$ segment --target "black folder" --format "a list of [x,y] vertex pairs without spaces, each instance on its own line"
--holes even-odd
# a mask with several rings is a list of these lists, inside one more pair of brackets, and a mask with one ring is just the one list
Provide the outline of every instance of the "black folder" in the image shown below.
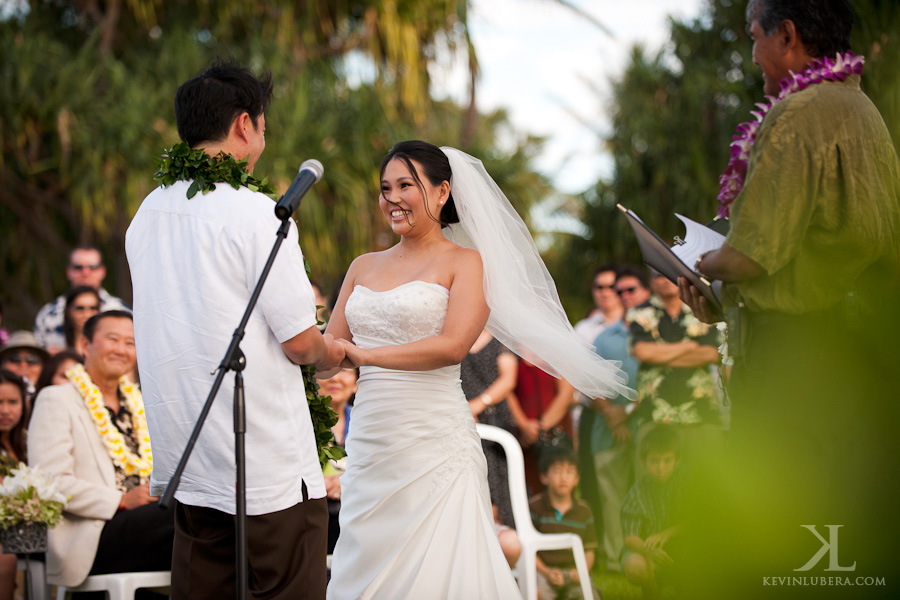
[[[712,282],[693,270],[693,265],[688,265],[653,231],[632,211],[619,204],[617,206],[627,218],[629,223],[634,231],[645,263],[676,284],[679,277],[685,277],[706,297],[714,311],[722,314],[721,293],[721,282],[716,281]],[[691,239],[686,239],[689,244]]]

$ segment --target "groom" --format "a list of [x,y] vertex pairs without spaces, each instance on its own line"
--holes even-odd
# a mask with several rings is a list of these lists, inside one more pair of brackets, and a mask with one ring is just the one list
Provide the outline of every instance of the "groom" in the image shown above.
[[[219,183],[213,191],[186,197],[192,181],[179,181],[153,191],[143,202],[126,234],[126,251],[132,274],[137,354],[154,454],[151,494],[161,494],[170,479],[211,386],[214,371],[247,304],[280,227],[271,198],[245,187]],[[249,322],[241,345],[248,362],[245,370],[247,413],[246,440],[249,586],[253,598],[324,598],[328,515],[323,480],[299,364],[316,364],[323,369],[333,368],[344,358],[341,346],[318,331],[313,291],[306,276],[296,228],[293,223]],[[225,378],[178,488],[172,572],[172,598],[217,599],[235,596],[235,472],[232,414],[233,382]],[[180,87],[174,99],[178,134],[190,147],[232,163],[246,159],[245,171],[250,175],[265,146],[265,110],[271,98],[272,83],[235,64],[218,61]],[[244,169],[239,162],[230,171]]]

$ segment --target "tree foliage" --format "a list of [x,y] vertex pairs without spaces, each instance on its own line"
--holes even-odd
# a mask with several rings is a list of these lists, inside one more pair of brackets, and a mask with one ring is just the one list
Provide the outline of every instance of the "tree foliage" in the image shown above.
[[[606,262],[642,262],[633,233],[615,206],[619,203],[635,211],[648,225],[666,239],[683,234],[683,226],[672,213],[678,212],[704,224],[716,216],[718,178],[729,160],[729,146],[738,123],[749,120],[753,103],[763,99],[761,73],[752,61],[743,0],[711,0],[700,17],[689,21],[670,21],[669,40],[661,50],[652,55],[640,46],[634,47],[624,75],[612,82],[611,127],[603,141],[612,156],[614,167],[612,178],[601,180],[581,195],[577,214],[590,231],[586,237],[572,236],[560,240],[549,259],[572,317],[579,318],[589,307],[590,295],[586,293],[594,266]],[[856,22],[852,48],[868,57],[862,86],[882,112],[897,144],[900,139],[900,72],[896,67],[900,58],[900,11],[891,0],[855,0]]]
[[0,225],[6,242],[0,247],[7,321],[26,328],[39,306],[67,288],[64,273],[68,252],[76,243],[97,243],[105,252],[109,274],[106,287],[129,299],[130,281],[123,251],[124,231],[143,197],[154,187],[155,157],[178,140],[172,106],[174,89],[217,56],[231,56],[259,72],[270,70],[276,83],[274,100],[267,113],[267,149],[256,167],[256,174],[284,192],[304,159],[316,157],[325,165],[325,176],[297,213],[304,250],[314,274],[327,288],[357,254],[391,244],[390,232],[377,212],[377,162],[397,140],[415,138],[456,146],[480,156],[523,213],[548,187],[528,166],[541,141],[522,137],[512,151],[497,151],[496,135],[507,126],[504,113],[481,116],[460,146],[466,115],[463,108],[429,98],[429,66],[438,60],[438,45],[472,50],[466,24],[468,0],[239,1],[196,2],[185,0],[31,0],[26,9],[0,23]]

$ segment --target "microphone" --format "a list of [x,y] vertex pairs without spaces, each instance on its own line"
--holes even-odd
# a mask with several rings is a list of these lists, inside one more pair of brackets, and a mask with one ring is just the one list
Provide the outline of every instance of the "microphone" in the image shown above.
[[324,171],[323,165],[317,160],[313,159],[309,159],[302,163],[298,174],[287,191],[278,202],[275,208],[275,214],[279,219],[284,220],[289,219],[299,205],[302,198],[309,190],[312,186],[320,180]]

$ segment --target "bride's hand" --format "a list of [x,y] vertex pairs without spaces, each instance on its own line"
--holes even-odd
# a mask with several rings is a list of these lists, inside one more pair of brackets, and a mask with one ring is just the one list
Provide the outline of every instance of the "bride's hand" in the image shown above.
[[[342,339],[337,340],[343,348],[345,353],[345,366],[350,368],[354,367],[365,366],[365,350],[361,349],[348,340]],[[349,360],[350,364],[346,364]]]

